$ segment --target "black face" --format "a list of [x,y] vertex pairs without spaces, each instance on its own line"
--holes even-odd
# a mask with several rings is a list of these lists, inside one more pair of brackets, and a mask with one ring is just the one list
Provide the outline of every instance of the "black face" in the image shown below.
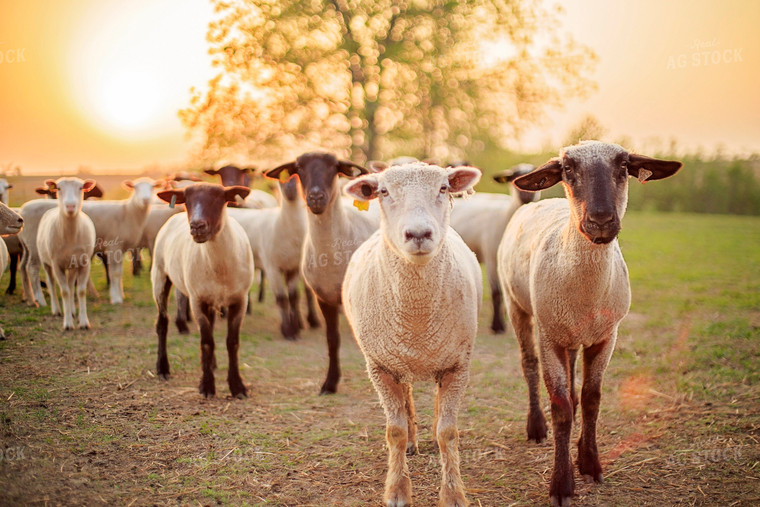
[[596,244],[608,244],[616,238],[621,229],[620,210],[624,209],[627,192],[628,162],[628,153],[620,153],[612,160],[601,160],[587,161],[582,165],[567,155],[562,159],[562,179],[575,201],[579,203],[580,232],[588,239]]
[[250,179],[247,169],[241,169],[232,165],[228,165],[223,167],[216,172],[220,177],[223,186],[249,186]]
[[196,243],[203,243],[214,238],[221,228],[223,209],[227,203],[224,188],[218,185],[199,183],[185,189],[185,202],[191,235]]
[[296,161],[296,168],[309,211],[317,215],[322,214],[336,197],[333,184],[339,173],[339,164],[336,157],[327,153],[308,153],[298,157]]

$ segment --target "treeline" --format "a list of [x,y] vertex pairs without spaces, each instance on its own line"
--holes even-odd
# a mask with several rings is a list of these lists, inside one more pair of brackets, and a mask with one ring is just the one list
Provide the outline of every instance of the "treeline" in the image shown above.
[[[749,215],[760,215],[760,155],[754,154],[746,158],[727,158],[720,156],[706,158],[701,154],[680,155],[658,154],[658,158],[680,160],[685,164],[680,172],[664,184],[652,183],[639,184],[631,178],[629,185],[629,210]],[[493,152],[473,162],[484,170],[486,175],[476,189],[485,192],[505,192],[505,187],[492,181],[489,175],[521,162],[539,165],[557,154],[553,153],[521,155],[513,153],[497,156]],[[557,197],[564,196],[562,188],[558,186],[544,193],[543,197]]]

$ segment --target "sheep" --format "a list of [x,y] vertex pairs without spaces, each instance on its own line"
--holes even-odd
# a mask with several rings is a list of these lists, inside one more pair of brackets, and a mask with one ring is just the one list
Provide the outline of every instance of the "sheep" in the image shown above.
[[365,358],[368,374],[378,394],[386,416],[386,435],[388,451],[388,470],[383,501],[389,506],[405,506],[411,503],[411,483],[405,455],[417,453],[415,411],[412,396],[412,382],[432,379],[436,384],[433,432],[440,451],[442,474],[439,498],[442,506],[467,505],[459,468],[457,413],[469,379],[470,360],[476,334],[483,288],[481,271],[475,255],[449,225],[452,194],[471,190],[480,178],[480,170],[471,167],[443,168],[418,162],[389,168],[381,173],[360,177],[346,185],[345,192],[360,201],[379,199],[381,218],[380,229],[358,248],[348,265],[342,291],[345,314]]
[[[256,172],[256,168],[239,168],[236,166],[228,164],[217,170],[211,169],[205,169],[204,172],[210,175],[218,175],[221,180],[221,185],[228,186],[238,185],[248,187],[251,180],[250,175]],[[275,197],[268,193],[257,189],[253,189],[245,200],[239,199],[230,205],[236,205],[242,207],[258,209],[278,207],[278,203]]]
[[74,329],[74,292],[76,288],[79,311],[79,328],[90,329],[86,305],[86,291],[90,270],[90,260],[94,251],[96,238],[95,227],[91,218],[81,212],[83,193],[96,184],[93,180],[84,180],[74,177],[46,181],[48,187],[53,187],[58,191],[57,207],[49,210],[43,215],[39,223],[36,239],[37,252],[46,274],[48,288],[51,300],[51,313],[58,316],[61,312],[58,306],[55,290],[56,285],[60,286],[64,330]]
[[[479,261],[485,265],[486,275],[490,286],[493,309],[493,315],[490,328],[495,333],[502,333],[506,330],[503,313],[501,289],[499,283],[497,268],[497,250],[507,224],[514,213],[521,205],[538,199],[540,193],[524,192],[512,186],[511,195],[478,193],[467,199],[456,199],[451,215],[451,225],[462,237],[465,242],[475,253]],[[529,172],[536,167],[529,164],[520,164],[512,168],[494,175],[494,180],[500,183],[510,182],[519,175]]]
[[378,228],[379,224],[371,215],[343,202],[339,195],[338,176],[351,178],[368,173],[367,169],[348,161],[340,160],[332,154],[324,152],[310,152],[301,155],[295,160],[265,172],[267,177],[283,181],[294,176],[298,177],[307,206],[307,230],[301,255],[301,272],[306,284],[316,296],[325,322],[329,361],[328,371],[319,394],[332,394],[336,392],[340,374],[339,350],[340,346],[339,321],[339,310],[341,303],[341,286],[348,262],[354,251]]
[[[8,234],[17,235],[24,225],[23,218],[15,211],[10,208],[0,200],[0,234],[4,235]],[[4,241],[0,242],[0,277],[3,274],[8,264],[9,258],[8,250]],[[0,326],[0,340],[5,339],[5,335],[3,330]]]
[[248,188],[239,186],[227,187],[205,183],[199,183],[186,188],[159,191],[159,197],[168,202],[185,203],[188,212],[172,216],[161,229],[156,239],[151,274],[153,297],[158,309],[156,328],[158,339],[157,375],[166,381],[170,374],[166,340],[168,324],[167,300],[172,285],[187,296],[201,334],[202,376],[199,387],[200,393],[207,398],[216,395],[213,368],[215,363],[213,330],[216,313],[223,305],[227,307],[228,328],[226,341],[229,360],[228,383],[232,397],[242,398],[247,396],[247,390],[240,376],[238,358],[239,336],[248,297],[248,291],[253,282],[254,266],[251,246],[241,225],[227,217],[226,202],[234,202],[237,195],[243,198],[250,192]]
[[97,232],[96,253],[100,254],[109,275],[109,295],[111,304],[119,304],[123,302],[122,272],[123,268],[123,258],[126,251],[135,247],[140,240],[147,220],[154,189],[162,186],[161,182],[146,177],[142,177],[132,181],[128,180],[123,182],[124,186],[133,192],[128,199],[112,201],[96,201],[83,203],[82,209],[94,222]]
[[0,202],[7,206],[9,203],[9,190],[14,186],[4,178],[0,178]]
[[[227,213],[242,225],[252,245],[255,266],[263,270],[265,275],[271,282],[271,287],[281,314],[281,333],[287,340],[296,340],[303,325],[298,309],[298,282],[300,278],[300,268],[301,252],[306,229],[306,213],[303,202],[299,196],[297,180],[291,179],[284,184],[279,182],[281,201],[279,208],[258,209],[230,208]],[[311,327],[318,327],[319,323],[315,312],[312,295],[307,288],[308,320]]]
[[[104,194],[102,187],[97,183],[91,188],[85,192],[83,198],[86,200],[92,198],[102,198]],[[57,192],[55,188],[52,189],[46,186],[35,188],[35,192],[40,195],[44,195],[49,199],[57,199]]]
[[529,390],[528,439],[540,442],[546,438],[546,423],[539,403],[538,376],[539,359],[550,401],[555,453],[550,489],[552,504],[568,505],[574,492],[573,470],[568,447],[573,419],[578,402],[575,387],[575,361],[579,349],[583,348],[583,374],[581,398],[582,428],[578,448],[578,469],[585,478],[598,482],[603,480],[596,442],[596,427],[604,372],[614,349],[619,324],[628,312],[631,298],[627,267],[616,239],[627,204],[628,176],[637,177],[641,182],[666,178],[676,173],[682,164],[676,161],[664,161],[630,153],[618,145],[590,140],[561,150],[558,158],[552,159],[531,173],[516,178],[512,183],[523,191],[539,191],[562,182],[568,199],[549,199],[521,207],[509,222],[498,251],[498,270],[509,318],[520,345],[523,371]]

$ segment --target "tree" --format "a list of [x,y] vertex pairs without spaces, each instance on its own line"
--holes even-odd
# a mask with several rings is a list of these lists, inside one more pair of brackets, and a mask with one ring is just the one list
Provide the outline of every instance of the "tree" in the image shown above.
[[[387,158],[399,154],[445,158],[464,157],[488,142],[502,143],[538,121],[546,107],[556,106],[569,97],[583,94],[594,87],[586,76],[597,60],[593,53],[557,31],[559,10],[547,11],[539,0],[464,1],[440,0],[253,0],[243,3],[214,0],[219,18],[210,24],[208,36],[215,65],[221,69],[205,90],[193,90],[189,107],[179,112],[188,131],[202,139],[201,158],[206,161],[241,156],[274,160],[318,146],[351,155],[356,162]],[[486,47],[496,48],[492,57],[483,56]]]
[[587,114],[574,126],[570,129],[565,139],[564,146],[568,146],[576,144],[580,141],[585,140],[604,140],[607,130],[596,117],[590,114]]

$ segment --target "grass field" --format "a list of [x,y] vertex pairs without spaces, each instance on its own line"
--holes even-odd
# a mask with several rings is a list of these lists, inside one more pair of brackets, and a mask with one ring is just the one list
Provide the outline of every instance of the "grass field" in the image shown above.
[[[228,399],[223,331],[217,328],[217,398],[205,401],[196,391],[200,374],[198,333],[183,338],[170,328],[169,355],[173,376],[167,383],[154,377],[156,356],[155,315],[147,274],[125,277],[126,303],[116,308],[108,303],[101,266],[92,268],[101,299],[89,302],[92,330],[62,333],[60,318],[49,315],[49,308],[27,309],[17,295],[0,297],[0,318],[9,337],[0,346],[0,504],[131,505],[163,504],[338,505],[380,505],[385,475],[384,418],[359,352],[344,322],[342,351],[343,376],[337,396],[317,396],[327,364],[323,330],[307,330],[296,344],[281,339],[272,294],[244,321],[240,355],[243,378],[252,391],[247,400]],[[587,485],[576,475],[577,505],[760,505],[760,217],[630,213],[626,216],[620,240],[630,271],[633,295],[632,311],[622,324],[617,348],[606,374],[598,431],[599,446],[606,479],[603,485]],[[514,336],[492,335],[486,326],[490,318],[486,301],[473,359],[470,387],[459,416],[462,474],[472,505],[493,506],[547,504],[553,444],[527,443],[524,427],[528,401]],[[409,459],[416,506],[436,505],[440,469],[431,440],[432,385],[417,384],[421,454]]]

